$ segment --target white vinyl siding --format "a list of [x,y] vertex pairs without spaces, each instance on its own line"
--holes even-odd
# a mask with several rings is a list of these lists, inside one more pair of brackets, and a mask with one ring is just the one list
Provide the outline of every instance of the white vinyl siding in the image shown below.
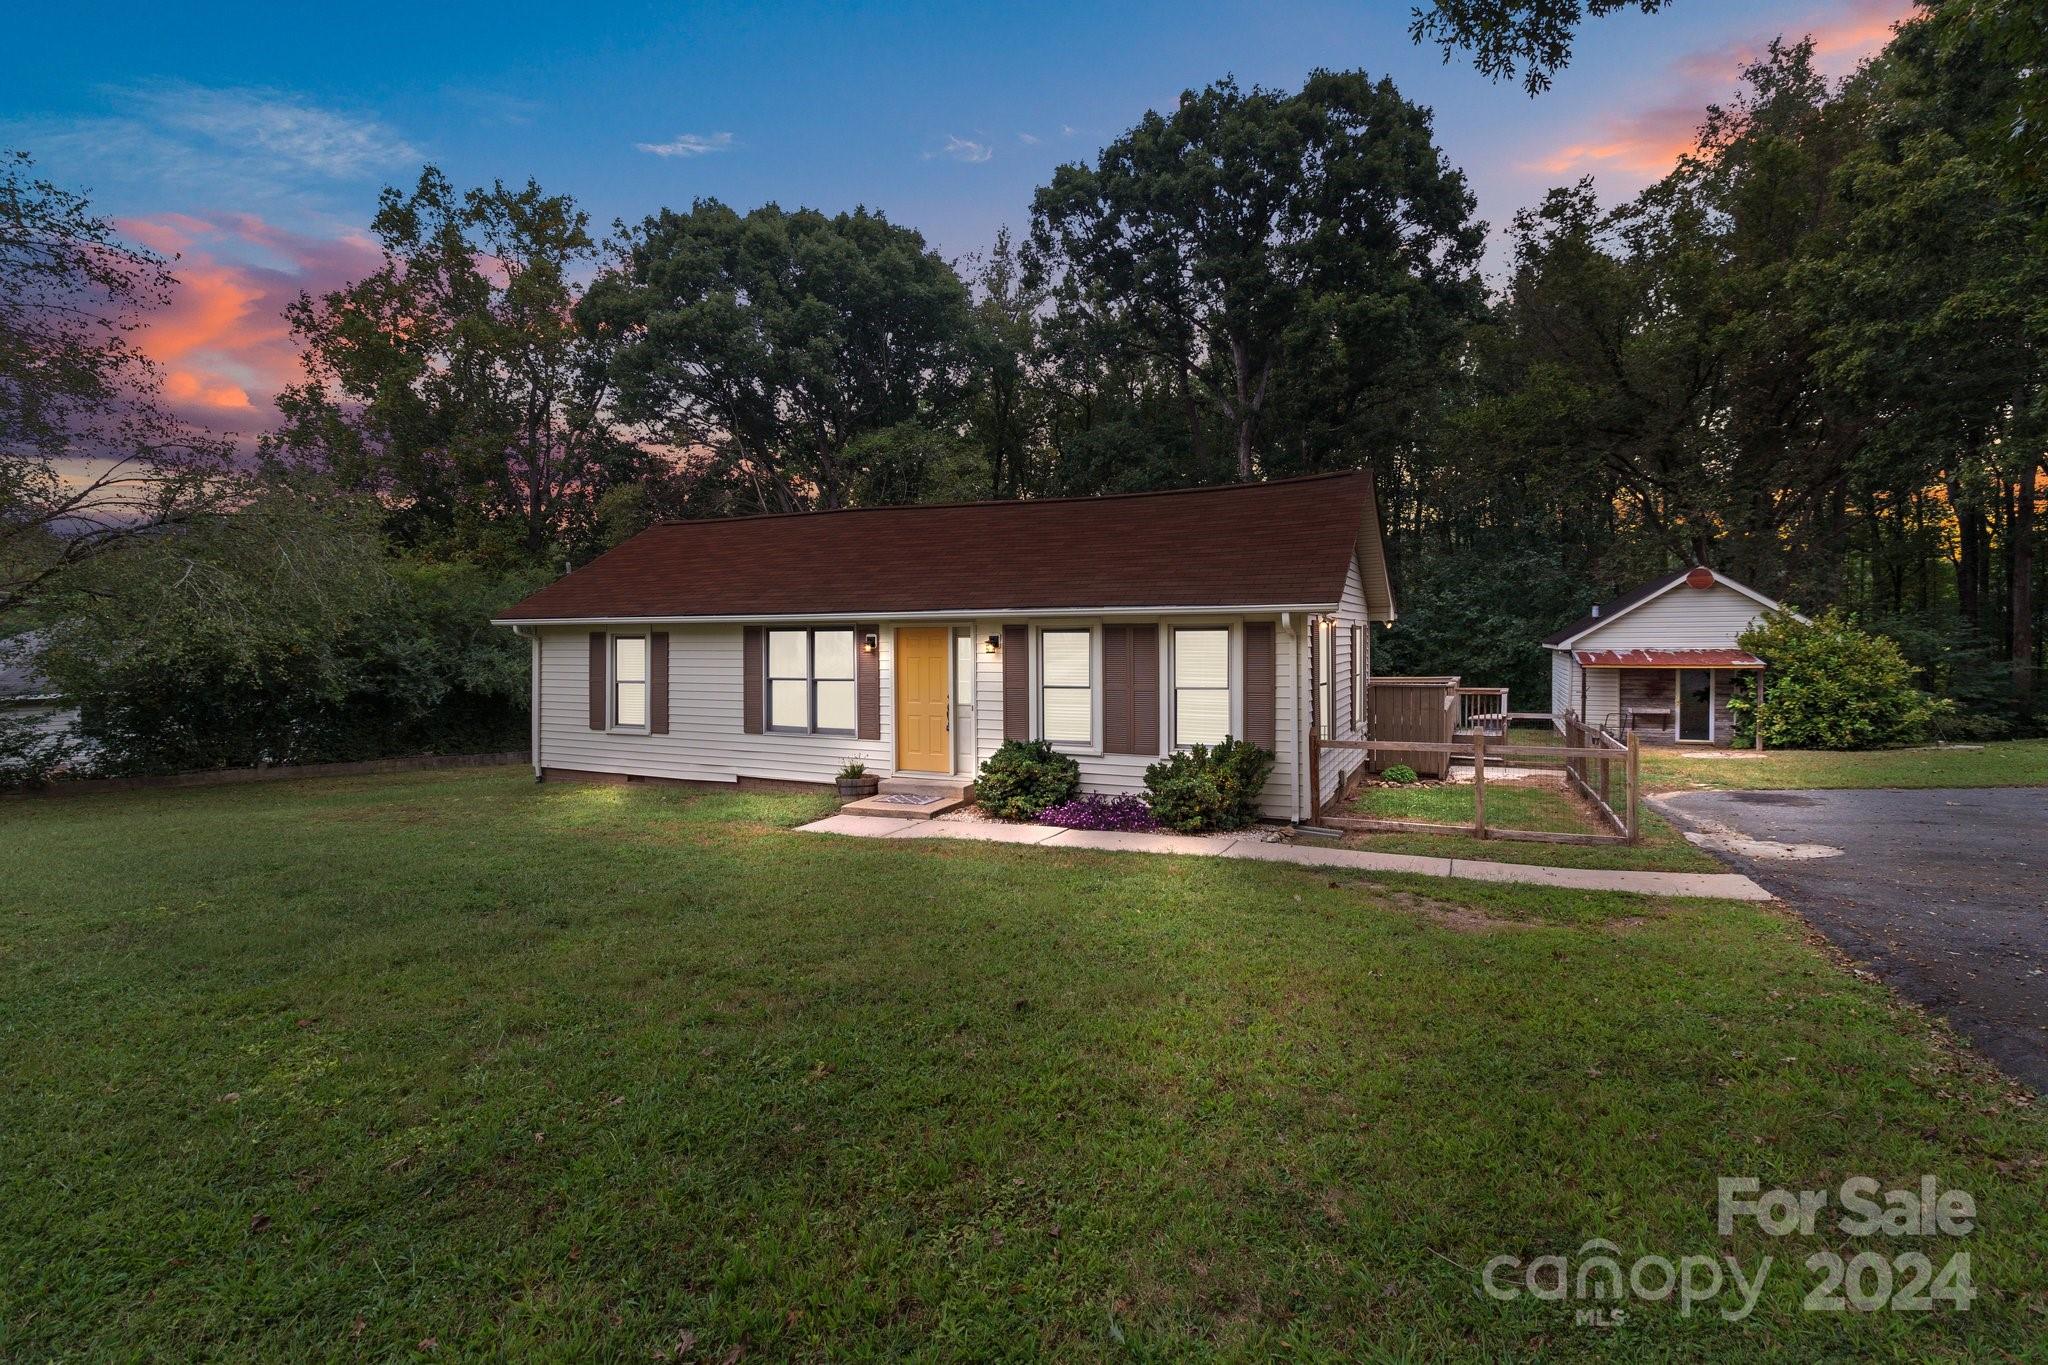
[[1094,699],[1092,649],[1093,632],[1085,629],[1047,629],[1039,631],[1040,736],[1056,745],[1088,747],[1094,743]]
[[1648,648],[1735,648],[1739,637],[1766,609],[1755,600],[1721,583],[1703,591],[1680,584],[1653,600],[1594,627],[1571,643],[1574,650]]
[[1232,703],[1230,683],[1230,631],[1228,627],[1174,628],[1171,649],[1172,687],[1172,742],[1180,748],[1200,744],[1213,745],[1229,737],[1232,729]]
[[[1329,649],[1323,651],[1329,661],[1329,706],[1324,713],[1326,737],[1340,740],[1365,739],[1364,716],[1354,714],[1353,703],[1336,689],[1355,687],[1359,694],[1358,711],[1363,711],[1371,673],[1365,594],[1356,561],[1350,567],[1333,629],[1328,634]],[[1358,750],[1324,750],[1319,768],[1324,801],[1333,799],[1345,779],[1360,767],[1366,756]],[[1301,653],[1298,666],[1306,678],[1308,666],[1307,632],[1303,630],[1295,646]],[[1303,806],[1302,818],[1306,818],[1306,754],[1301,755]],[[1291,743],[1284,722],[1277,739],[1284,755]]]

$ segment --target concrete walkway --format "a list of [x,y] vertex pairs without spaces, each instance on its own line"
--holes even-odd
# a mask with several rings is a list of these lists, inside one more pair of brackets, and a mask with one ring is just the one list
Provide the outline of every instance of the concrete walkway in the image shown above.
[[1254,838],[1069,830],[1043,825],[951,820],[920,821],[841,813],[801,827],[801,831],[857,837],[913,840],[939,838],[1112,851],[1229,857],[1367,872],[1394,872],[1492,882],[1550,886],[1579,890],[1753,901],[1771,901],[1772,894],[1746,876],[1566,868],[1370,852],[1331,846],[1273,843]]

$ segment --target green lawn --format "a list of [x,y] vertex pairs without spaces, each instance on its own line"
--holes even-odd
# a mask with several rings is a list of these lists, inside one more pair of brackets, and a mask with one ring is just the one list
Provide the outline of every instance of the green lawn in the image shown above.
[[[1725,866],[1691,845],[1664,820],[1646,807],[1639,812],[1639,842],[1634,845],[1566,845],[1453,835],[1406,833],[1358,833],[1345,835],[1344,845],[1381,852],[1553,866],[1665,871],[1726,872]],[[1489,782],[1486,792],[1487,819],[1490,827],[1549,832],[1605,833],[1612,829],[1554,781],[1507,783]],[[1347,808],[1347,813],[1375,818],[1465,824],[1473,818],[1473,788],[1466,784],[1381,785],[1368,783]]]
[[1730,789],[1918,788],[2028,786],[2048,786],[2048,739],[1988,742],[1977,746],[1934,746],[1855,752],[1769,751],[1762,754],[1736,751],[1688,751],[1647,747],[1642,750],[1641,772],[1647,791],[1700,787]]
[[[2011,1357],[2039,1352],[2048,1312],[2048,1122],[1947,1046],[1935,1025],[1832,964],[1776,909],[1394,879],[1368,882],[1257,862],[808,836],[781,829],[825,808],[817,798],[548,785],[493,770],[0,803],[0,1358],[275,1358],[596,1355],[633,1359],[1058,1358]],[[1903,1187],[1926,1172],[1976,1197],[1971,1312],[1803,1313],[1816,1246],[1950,1254],[1953,1243],[1715,1233],[1716,1175],[1828,1187],[1857,1172]],[[1475,1273],[1493,1255],[1575,1254],[1595,1236],[1637,1255],[1728,1254],[1777,1266],[1746,1322],[1644,1302],[1611,1331],[1574,1326],[1570,1304],[1483,1297]]]

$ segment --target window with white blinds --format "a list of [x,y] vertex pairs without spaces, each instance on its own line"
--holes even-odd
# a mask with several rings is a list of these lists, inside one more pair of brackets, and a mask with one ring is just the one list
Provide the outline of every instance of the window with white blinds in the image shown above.
[[648,725],[648,641],[646,636],[622,636],[613,637],[613,726],[625,729],[642,729]]
[[1040,632],[1041,737],[1055,744],[1086,745],[1093,743],[1093,679],[1091,655],[1092,635],[1088,629],[1071,630],[1048,630]]
[[851,735],[856,728],[855,638],[852,630],[771,630],[767,632],[767,722],[769,730]]
[[1174,744],[1181,747],[1219,743],[1228,736],[1230,723],[1229,665],[1229,632],[1227,628],[1176,628],[1172,639]]

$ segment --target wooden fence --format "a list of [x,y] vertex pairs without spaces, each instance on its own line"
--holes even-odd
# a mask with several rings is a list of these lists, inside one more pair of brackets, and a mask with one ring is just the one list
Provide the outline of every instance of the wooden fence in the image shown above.
[[[1483,728],[1471,734],[1468,741],[1419,742],[1405,738],[1385,740],[1323,740],[1311,723],[1308,730],[1312,802],[1311,823],[1343,830],[1461,835],[1518,841],[1584,845],[1635,844],[1639,837],[1640,780],[1638,742],[1632,733],[1624,743],[1569,714],[1564,719],[1564,745],[1519,744],[1489,740]],[[1365,752],[1368,766],[1376,769],[1408,759],[1395,756],[1421,753],[1433,758],[1435,771],[1446,772],[1453,758],[1469,757],[1473,765],[1473,820],[1458,824],[1325,814],[1317,780],[1325,748]],[[1578,833],[1520,830],[1490,825],[1486,815],[1487,764],[1491,759],[1525,764],[1547,760],[1562,763],[1565,785],[1588,800],[1613,833]]]

